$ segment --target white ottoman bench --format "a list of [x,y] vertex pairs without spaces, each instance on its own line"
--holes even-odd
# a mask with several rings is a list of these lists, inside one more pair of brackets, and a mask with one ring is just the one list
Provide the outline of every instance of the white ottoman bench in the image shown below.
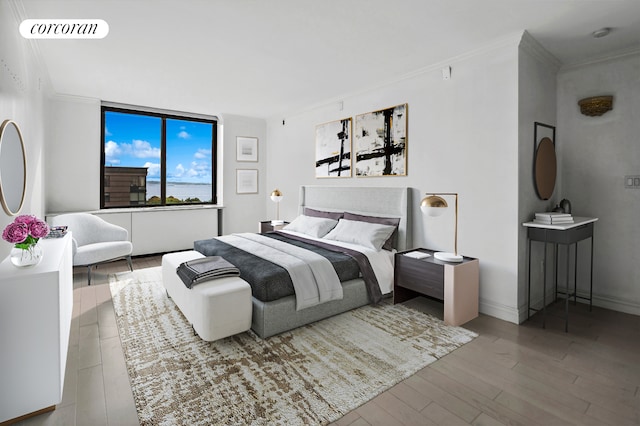
[[186,318],[192,325],[196,333],[205,341],[213,341],[249,330],[251,326],[252,314],[252,304],[251,289],[248,283],[239,277],[228,277],[215,279],[194,285],[192,289],[188,289],[176,273],[176,269],[181,263],[203,257],[201,253],[193,251],[164,254],[162,258],[162,278],[165,289]]

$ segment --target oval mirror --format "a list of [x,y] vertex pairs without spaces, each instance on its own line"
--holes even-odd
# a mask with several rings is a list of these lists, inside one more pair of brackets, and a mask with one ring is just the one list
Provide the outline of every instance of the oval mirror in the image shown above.
[[540,142],[536,150],[534,169],[534,176],[537,194],[541,200],[548,200],[553,193],[556,179],[557,163],[555,149],[553,142],[548,137],[544,137]]
[[26,185],[26,156],[24,144],[20,130],[17,124],[11,120],[5,120],[0,127],[0,203],[7,214],[12,215],[16,215],[21,209],[24,201]]

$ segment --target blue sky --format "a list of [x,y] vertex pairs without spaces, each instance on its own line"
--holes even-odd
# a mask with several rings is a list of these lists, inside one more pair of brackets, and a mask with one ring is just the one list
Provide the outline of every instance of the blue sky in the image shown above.
[[[161,118],[151,116],[135,115],[111,111],[105,111],[105,165],[110,166],[137,167],[148,167],[147,180],[160,180],[161,142]],[[211,151],[212,125],[207,123],[171,119],[167,119],[167,182],[212,183]]]

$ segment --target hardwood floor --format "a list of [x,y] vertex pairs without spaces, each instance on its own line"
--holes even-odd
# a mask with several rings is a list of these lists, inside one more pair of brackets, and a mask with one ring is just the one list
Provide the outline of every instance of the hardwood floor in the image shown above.
[[[564,319],[548,315],[546,329],[542,329],[540,319],[535,317],[520,326],[482,315],[464,326],[480,334],[475,340],[432,364],[335,422],[335,426],[354,425],[556,425],[567,424],[590,425],[640,425],[640,317],[594,307],[591,313],[586,305],[570,306],[569,333],[564,333]],[[20,422],[24,425],[137,425],[138,421],[118,334],[107,278],[109,273],[128,271],[125,261],[100,266],[94,273],[91,287],[86,286],[86,268],[77,268],[74,272],[74,309],[63,400],[54,411]],[[160,256],[134,258],[134,269],[160,266]],[[440,308],[421,298],[406,302],[418,309],[429,311]],[[564,306],[552,306],[551,313],[561,313]]]

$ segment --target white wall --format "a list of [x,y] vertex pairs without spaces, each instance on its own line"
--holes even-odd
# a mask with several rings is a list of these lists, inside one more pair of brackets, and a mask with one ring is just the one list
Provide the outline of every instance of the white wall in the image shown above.
[[[343,98],[331,103],[284,117],[275,117],[267,121],[268,152],[267,157],[267,189],[279,187],[285,196],[281,204],[281,218],[292,220],[297,215],[298,189],[300,185],[390,186],[407,186],[413,188],[413,245],[453,251],[453,216],[424,219],[419,209],[419,202],[427,191],[444,192],[458,192],[460,203],[458,248],[463,255],[480,258],[480,311],[513,322],[518,322],[518,140],[518,45],[521,37],[515,37],[478,52],[451,60],[452,79],[444,82],[440,70],[445,64],[418,72],[396,82]],[[315,179],[314,129],[319,124],[395,105],[408,103],[408,173],[407,177],[335,178]],[[265,201],[268,209],[274,209],[271,201]],[[339,109],[339,101],[343,101],[343,110]]]
[[[640,276],[638,262],[640,258],[640,227],[637,222],[640,209],[640,189],[624,189],[624,175],[640,175],[640,51],[629,55],[560,71],[558,79],[558,119],[560,136],[558,150],[562,158],[563,167],[562,194],[571,201],[574,214],[599,218],[595,225],[594,273],[593,280],[594,304],[621,311],[640,314]],[[602,94],[614,95],[613,110],[599,117],[590,117],[580,114],[577,102],[583,98]],[[579,250],[579,263],[589,265],[588,249]],[[578,291],[587,292],[586,278],[578,281]],[[582,270],[581,278],[586,276],[587,271]]]
[[100,172],[101,136],[100,129],[101,121],[99,100],[57,95],[51,98],[49,134],[46,150],[46,204],[47,212],[69,212],[99,210],[100,206]]
[[[8,2],[0,2],[0,122],[10,118],[19,125],[24,140],[27,159],[27,172],[26,195],[21,214],[33,214],[43,218],[44,214],[43,184],[45,125],[45,95],[46,83],[43,79],[29,42],[21,37],[17,29],[20,21],[13,4]],[[0,208],[0,232],[14,219]],[[0,260],[8,254],[12,246],[1,239],[0,244]],[[10,181],[2,184],[9,185]]]
[[[521,321],[527,319],[527,293],[528,249],[527,230],[520,224],[532,220],[534,212],[549,211],[563,197],[560,189],[562,168],[561,161],[559,161],[558,174],[555,189],[550,200],[540,200],[536,192],[533,175],[534,153],[534,139],[535,121],[556,127],[556,82],[559,65],[558,61],[547,53],[532,37],[525,33],[521,45],[519,59],[519,99],[518,103],[519,125],[519,177],[518,194],[519,198],[517,222],[519,238],[518,249],[518,303]],[[541,262],[544,256],[544,247],[542,243],[533,242],[531,253],[531,274],[532,306],[541,306],[536,304],[542,297],[542,277]],[[561,128],[557,130],[557,136],[562,136],[564,130]]]
[[[265,120],[226,114],[222,114],[221,122],[223,127],[223,142],[223,163],[221,167],[223,175],[223,181],[221,199],[224,206],[223,213],[222,233],[227,234],[239,232],[256,232],[260,221],[270,219],[266,209],[265,202],[273,188],[268,188],[266,182],[266,165],[267,151],[266,124]],[[236,138],[239,136],[258,138],[258,162],[236,162]],[[258,169],[258,194],[236,194],[236,169]]]

